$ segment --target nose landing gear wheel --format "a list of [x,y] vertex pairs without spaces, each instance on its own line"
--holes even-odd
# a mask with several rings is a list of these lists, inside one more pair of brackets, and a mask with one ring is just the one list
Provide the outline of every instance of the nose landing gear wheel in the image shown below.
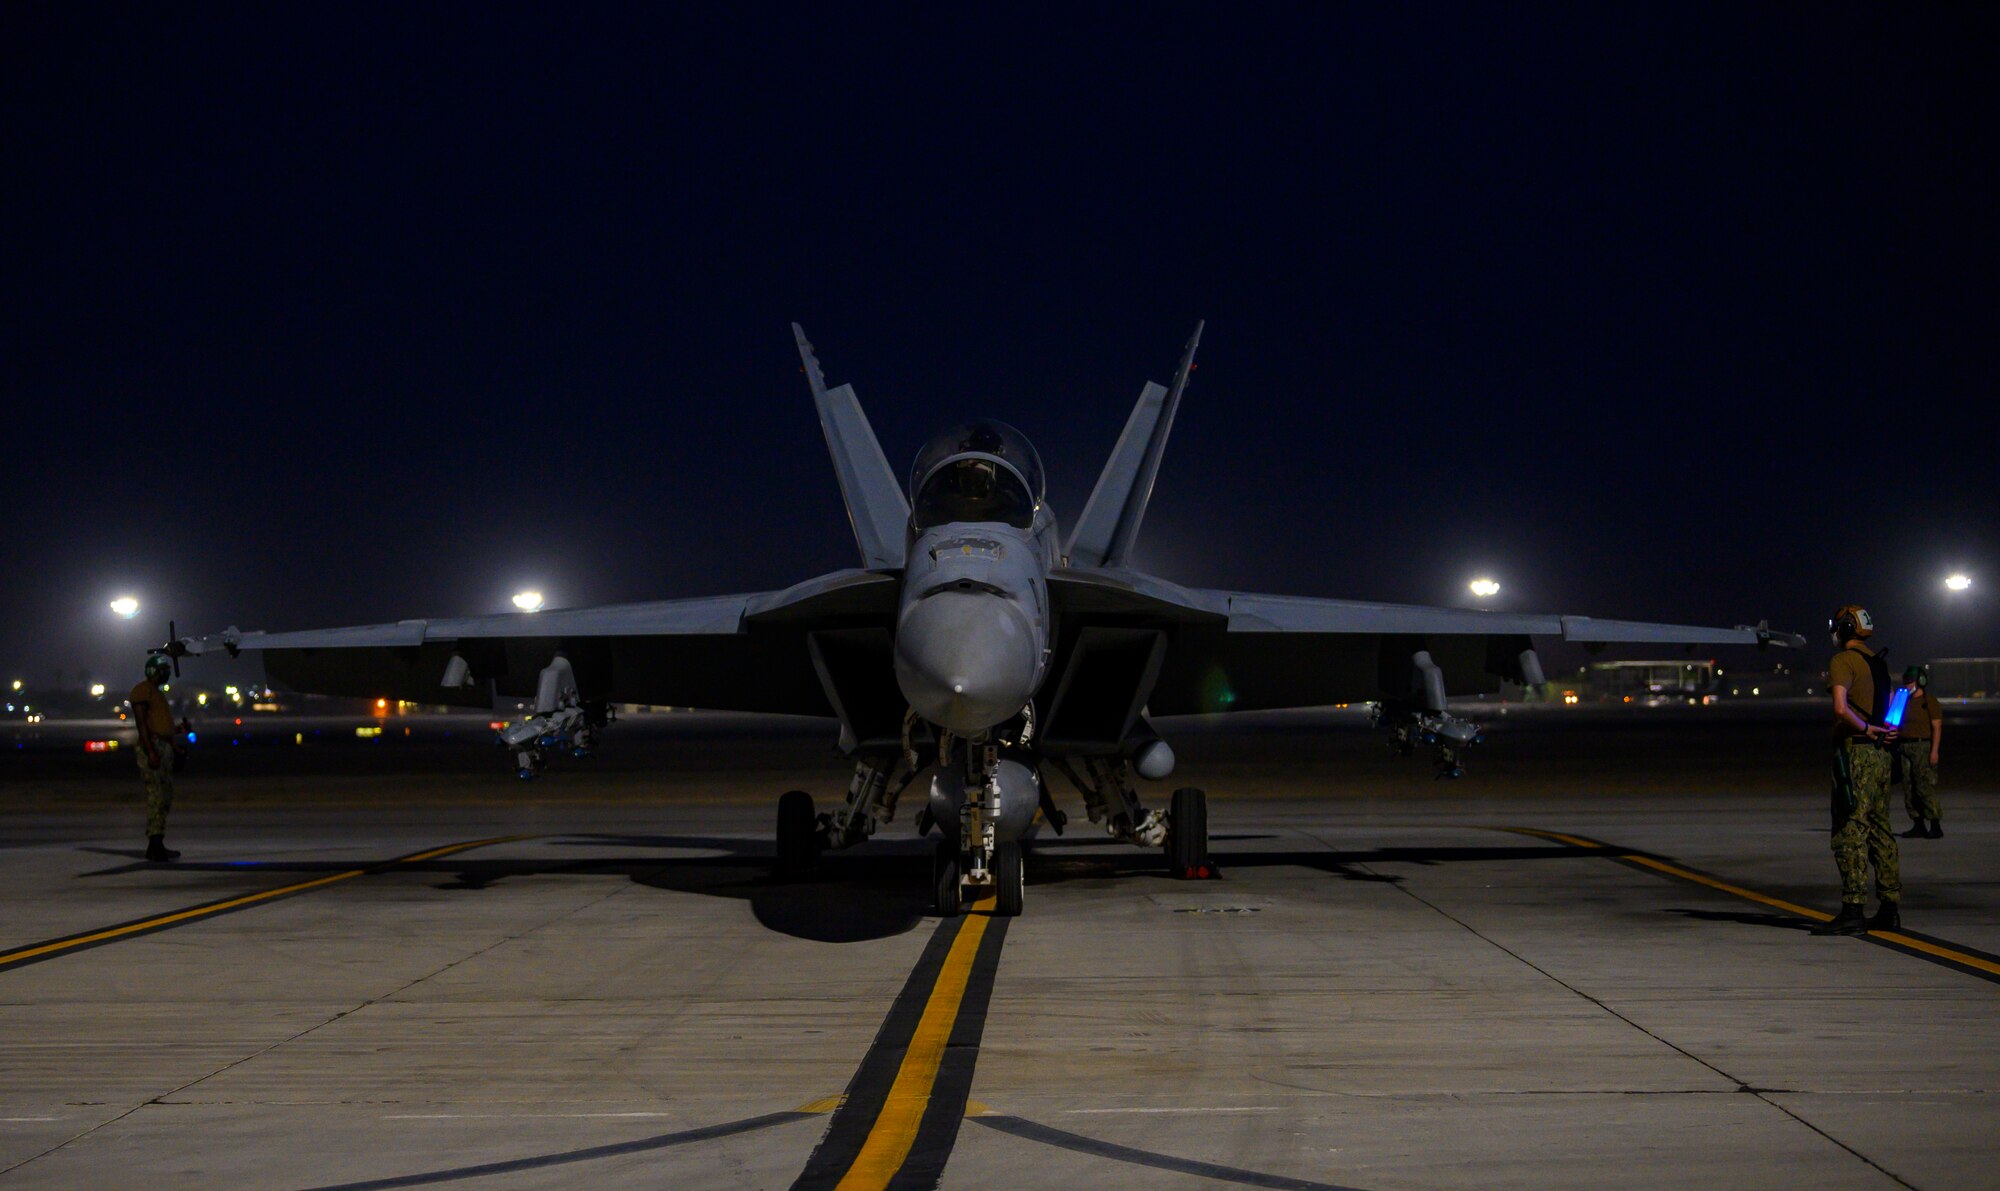
[[793,790],[782,795],[778,805],[776,825],[776,858],[773,872],[781,879],[798,879],[810,875],[818,851],[817,826],[813,797],[805,791]]
[[1181,879],[1213,879],[1219,875],[1209,857],[1205,793],[1198,788],[1182,788],[1174,792],[1171,803],[1169,835],[1166,845],[1167,859],[1172,876]]
[[962,905],[960,858],[956,841],[943,840],[938,843],[934,855],[933,876],[934,910],[940,917],[956,917],[961,913]]
[[996,913],[1002,916],[1017,916],[1021,914],[1024,900],[1024,871],[1021,849],[1018,842],[1002,842],[995,845],[991,863],[995,887]]

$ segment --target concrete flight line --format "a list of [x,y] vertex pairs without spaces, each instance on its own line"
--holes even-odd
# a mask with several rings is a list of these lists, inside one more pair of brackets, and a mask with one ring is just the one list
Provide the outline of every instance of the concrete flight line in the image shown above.
[[[1831,920],[1831,914],[1727,882],[1716,877],[1663,858],[1577,835],[1513,826],[1490,829],[1545,839],[1572,847],[1602,852],[1606,858],[1638,869],[1693,883],[1803,918],[1821,922]],[[2000,957],[1917,932],[1870,930],[1865,936],[1868,940],[2000,984]]]
[[414,853],[382,863],[361,867],[246,895],[241,895],[0,952],[0,972],[53,958],[73,952],[178,927],[351,879],[474,849],[530,837],[515,835],[461,842]]

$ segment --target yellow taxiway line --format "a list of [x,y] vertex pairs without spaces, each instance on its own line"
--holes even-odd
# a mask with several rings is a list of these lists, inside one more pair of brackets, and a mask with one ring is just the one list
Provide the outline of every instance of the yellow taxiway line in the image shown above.
[[522,836],[504,836],[452,844],[398,858],[387,865],[353,869],[246,895],[175,911],[82,934],[36,944],[0,953],[0,970],[15,964],[215,915],[264,901],[288,896],[382,870],[388,867],[425,861],[475,848],[526,838]]
[[[1601,851],[1609,858],[1627,862],[1798,916],[1821,922],[1832,920],[1831,914],[1733,884],[1648,855],[1607,845],[1602,842],[1568,834],[1521,827],[1504,827],[1499,830],[1547,839],[1576,847]],[[1868,930],[1867,935],[1991,975],[2000,976],[2000,964],[1984,957],[1897,931]]]
[[951,945],[886,1099],[856,1158],[836,1186],[836,1191],[881,1191],[900,1170],[915,1141],[970,978],[973,962],[988,924],[992,898],[976,903]]

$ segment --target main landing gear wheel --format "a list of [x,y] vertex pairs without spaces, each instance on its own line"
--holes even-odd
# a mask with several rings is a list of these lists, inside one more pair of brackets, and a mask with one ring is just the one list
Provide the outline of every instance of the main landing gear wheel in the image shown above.
[[818,851],[817,824],[813,798],[809,793],[801,790],[792,790],[781,796],[778,806],[776,825],[776,852],[775,873],[780,879],[795,879],[810,874]]
[[933,875],[934,909],[940,917],[957,917],[962,909],[961,875],[959,850],[955,841],[941,839],[934,852]]
[[1212,879],[1219,876],[1209,857],[1205,793],[1198,788],[1181,788],[1172,795],[1166,852],[1170,871],[1174,877],[1181,879]]
[[1017,841],[996,843],[991,859],[991,870],[994,882],[997,914],[1009,917],[1021,915],[1024,899],[1024,871],[1021,847]]

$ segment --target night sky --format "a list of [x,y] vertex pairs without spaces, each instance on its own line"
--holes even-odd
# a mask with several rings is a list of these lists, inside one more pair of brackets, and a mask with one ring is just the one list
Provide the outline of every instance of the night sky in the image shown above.
[[[566,606],[777,587],[857,560],[787,323],[804,323],[834,383],[853,381],[898,472],[933,430],[971,415],[1010,420],[1039,445],[1058,516],[1072,522],[1142,383],[1167,377],[1196,318],[1209,328],[1141,542],[1140,562],[1187,584],[1456,605],[1479,572],[1503,582],[1502,608],[1726,625],[1763,618],[1821,641],[1828,611],[1848,599],[1874,607],[1898,658],[2000,653],[1995,141],[2000,9],[1990,6],[1363,6],[918,9],[652,6],[606,17],[591,6],[378,8],[14,5],[0,7],[3,518],[0,531],[0,666],[40,678],[130,669],[172,615],[184,631],[308,627],[499,610],[525,585]],[[139,623],[116,623],[105,602],[129,591],[147,604]],[[1948,599],[1941,579],[1957,569],[1978,586]]]

